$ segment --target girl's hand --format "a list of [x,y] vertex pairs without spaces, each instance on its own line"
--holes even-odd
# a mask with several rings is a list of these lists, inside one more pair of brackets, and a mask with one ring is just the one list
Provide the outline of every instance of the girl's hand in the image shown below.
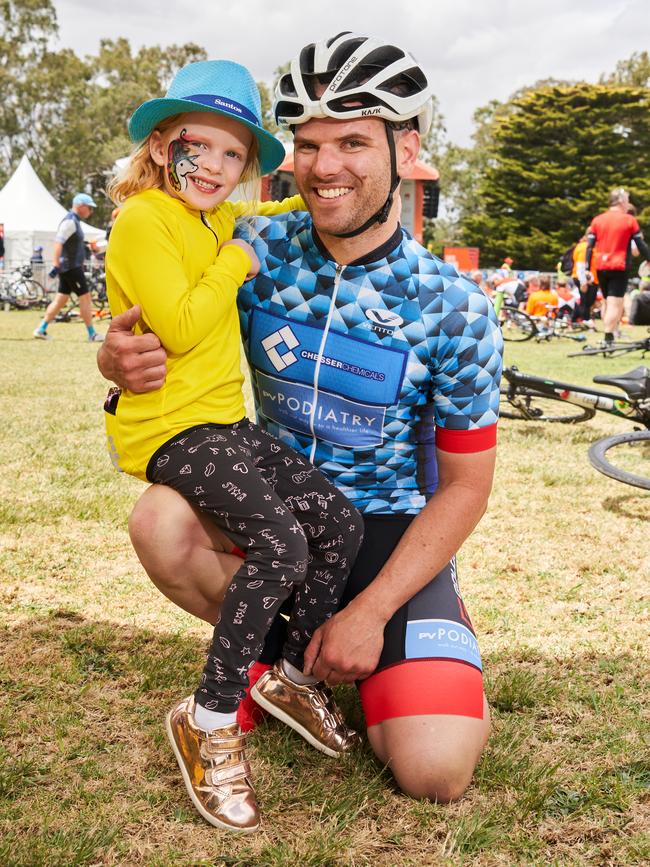
[[256,276],[260,269],[260,264],[257,256],[252,246],[243,240],[237,239],[232,239],[225,242],[222,247],[229,245],[235,245],[241,248],[250,257],[251,266],[245,278],[245,281],[249,280]]

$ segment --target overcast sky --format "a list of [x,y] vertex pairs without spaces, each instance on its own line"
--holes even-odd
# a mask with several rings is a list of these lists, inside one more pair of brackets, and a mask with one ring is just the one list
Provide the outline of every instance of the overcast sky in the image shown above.
[[294,55],[305,44],[349,30],[380,36],[410,50],[423,66],[432,83],[452,141],[468,145],[471,136],[473,110],[493,99],[503,100],[520,87],[548,77],[596,81],[600,73],[611,71],[618,60],[650,47],[650,0],[415,0],[324,0],[318,3],[301,0],[211,0],[54,0],[60,28],[59,47],[73,47],[78,54],[96,53],[100,38],[127,37],[133,46],[195,42],[206,48],[210,58],[232,59],[247,66],[257,80],[272,81],[274,68]]

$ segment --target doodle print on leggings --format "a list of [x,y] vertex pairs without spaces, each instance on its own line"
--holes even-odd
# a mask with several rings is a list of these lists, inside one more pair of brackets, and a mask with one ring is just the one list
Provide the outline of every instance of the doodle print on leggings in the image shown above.
[[152,460],[151,481],[171,485],[210,517],[246,555],[226,591],[201,684],[195,698],[206,708],[226,711],[236,706],[243,696],[249,667],[260,655],[266,633],[283,602],[294,594],[283,656],[301,669],[304,651],[315,630],[335,613],[362,535],[362,519],[348,500],[321,474],[295,452],[246,420],[230,426],[194,428],[167,444]]

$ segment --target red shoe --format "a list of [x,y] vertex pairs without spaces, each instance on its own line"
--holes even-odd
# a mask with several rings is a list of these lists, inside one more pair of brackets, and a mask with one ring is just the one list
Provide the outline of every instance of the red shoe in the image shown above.
[[257,704],[250,695],[250,689],[257,681],[263,673],[271,669],[271,665],[257,661],[253,665],[249,670],[249,685],[246,691],[245,697],[238,707],[237,716],[237,721],[242,731],[245,732],[252,730],[257,725],[262,722],[268,713]]

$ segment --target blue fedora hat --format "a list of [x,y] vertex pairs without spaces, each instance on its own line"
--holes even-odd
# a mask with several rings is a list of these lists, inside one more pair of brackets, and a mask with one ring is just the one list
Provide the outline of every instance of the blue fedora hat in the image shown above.
[[260,166],[262,175],[272,171],[284,160],[285,151],[281,142],[263,128],[261,120],[261,101],[256,84],[247,69],[233,61],[197,61],[184,67],[178,72],[164,97],[147,101],[134,112],[128,123],[128,131],[133,142],[143,141],[161,121],[175,114],[196,111],[209,112],[235,119],[248,128],[258,140]]

